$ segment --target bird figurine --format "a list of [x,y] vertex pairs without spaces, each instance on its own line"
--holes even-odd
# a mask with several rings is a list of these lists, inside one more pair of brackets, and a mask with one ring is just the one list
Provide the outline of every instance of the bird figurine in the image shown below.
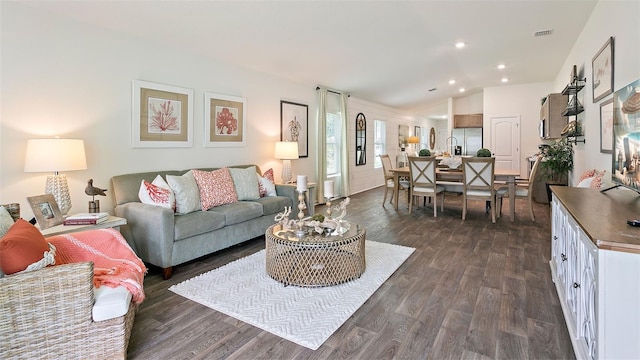
[[105,192],[108,190],[104,189],[103,189],[96,187],[93,186],[93,179],[89,179],[87,187],[85,189],[85,193],[88,195],[92,196],[93,201],[94,200],[96,195],[105,196],[106,196]]

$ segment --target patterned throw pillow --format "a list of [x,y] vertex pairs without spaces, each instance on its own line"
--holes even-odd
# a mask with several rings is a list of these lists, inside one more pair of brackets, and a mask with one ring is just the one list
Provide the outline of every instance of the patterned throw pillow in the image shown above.
[[198,170],[193,170],[193,174],[200,192],[202,210],[205,211],[213,207],[237,202],[238,198],[235,189],[233,181],[228,168],[223,168],[209,172]]
[[588,178],[594,177],[596,174],[596,169],[591,169],[593,170],[588,170],[583,173],[579,179],[578,182],[579,183]]
[[141,202],[145,204],[155,205],[171,209],[175,212],[176,204],[175,197],[170,187],[159,174],[158,174],[151,184],[147,180],[142,180],[138,195]]
[[167,181],[175,196],[176,202],[176,215],[182,215],[197,211],[201,209],[201,203],[199,190],[192,171],[190,171],[181,176],[167,175]]
[[[38,229],[24,219],[18,219],[5,235],[0,240],[0,267],[5,274],[11,274],[23,271],[33,264],[47,258],[47,254],[51,250],[48,243]],[[53,258],[44,265],[52,264]]]
[[600,172],[596,172],[595,176],[594,176],[590,186],[593,189],[600,189],[601,187],[602,182],[602,178],[604,175],[606,171],[607,170]]
[[229,168],[229,171],[232,178],[237,195],[238,200],[254,200],[260,198],[258,178],[255,166],[252,166],[245,169],[237,168]]
[[[276,196],[275,187],[275,183],[273,175],[273,169],[271,168],[264,172],[263,175],[258,177],[259,183],[259,191],[260,197],[269,196]],[[270,192],[273,195],[269,195]]]

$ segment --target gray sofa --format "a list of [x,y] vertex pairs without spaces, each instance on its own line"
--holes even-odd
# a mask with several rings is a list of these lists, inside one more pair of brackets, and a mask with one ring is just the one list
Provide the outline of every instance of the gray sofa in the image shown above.
[[[136,253],[143,261],[162,268],[164,278],[169,279],[172,274],[172,267],[177,265],[263,235],[268,227],[275,223],[274,217],[286,207],[297,204],[296,186],[276,184],[277,196],[265,197],[256,200],[244,201],[218,206],[206,211],[197,211],[182,215],[176,215],[171,209],[141,203],[138,197],[138,192],[143,179],[151,182],[159,173],[166,181],[166,175],[181,176],[190,170],[160,171],[126,174],[112,177],[113,194],[115,198],[115,215],[127,219],[127,224],[121,227],[121,232]],[[238,165],[228,167],[245,168],[255,165]],[[200,170],[210,171],[216,168],[205,168]],[[256,171],[260,174],[259,166]]]

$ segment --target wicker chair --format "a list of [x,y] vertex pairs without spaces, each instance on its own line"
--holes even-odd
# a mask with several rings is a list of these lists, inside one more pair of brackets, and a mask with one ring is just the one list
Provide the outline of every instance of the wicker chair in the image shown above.
[[127,313],[117,318],[96,322],[92,320],[92,310],[94,303],[93,274],[93,263],[88,262],[51,266],[40,270],[6,276],[0,279],[0,359],[126,359],[127,348],[137,306],[132,302]]

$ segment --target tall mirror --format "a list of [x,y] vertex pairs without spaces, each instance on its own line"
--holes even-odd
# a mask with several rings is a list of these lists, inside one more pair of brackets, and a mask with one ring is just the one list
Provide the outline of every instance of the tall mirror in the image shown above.
[[356,117],[355,131],[356,141],[356,166],[362,165],[366,164],[366,119],[364,113],[358,113]]

